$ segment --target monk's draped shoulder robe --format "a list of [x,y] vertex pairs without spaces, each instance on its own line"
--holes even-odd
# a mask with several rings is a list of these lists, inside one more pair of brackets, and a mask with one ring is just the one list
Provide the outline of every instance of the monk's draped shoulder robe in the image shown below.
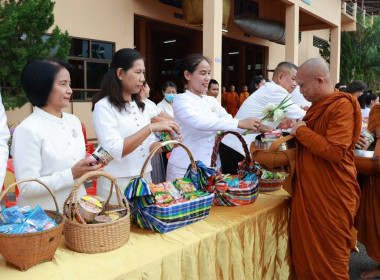
[[354,148],[360,134],[361,126],[361,113],[359,104],[353,96],[340,92],[334,92],[312,104],[303,120],[306,122],[307,126],[299,127],[296,134],[297,141],[296,154],[296,178],[292,198],[291,221],[291,236],[293,259],[295,269],[298,279],[349,279],[348,270],[350,249],[351,229],[358,206],[360,191],[356,178],[356,170],[354,162]]
[[[365,245],[368,255],[380,265],[380,172],[379,174],[366,176],[363,180],[362,191],[359,209],[355,221],[355,226],[358,231],[358,240]],[[380,104],[377,104],[371,109],[369,117],[369,124],[368,129],[374,133],[380,128]],[[376,143],[376,150],[379,150],[378,146],[380,143]]]

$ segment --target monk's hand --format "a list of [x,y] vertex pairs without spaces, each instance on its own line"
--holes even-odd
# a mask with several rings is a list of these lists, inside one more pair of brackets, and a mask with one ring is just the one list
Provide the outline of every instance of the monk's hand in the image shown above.
[[380,138],[380,128],[378,128],[375,132],[375,136],[376,138]]
[[306,126],[306,122],[302,121],[299,121],[295,123],[292,126],[292,128],[290,132],[290,135],[292,135],[296,136],[296,132],[298,128],[302,126]]
[[293,123],[295,123],[290,119],[286,118],[276,127],[279,129],[287,129],[291,128]]
[[263,133],[271,132],[276,129],[270,126],[264,125],[263,124],[258,128],[258,132]]
[[357,143],[356,144],[356,148],[361,149],[361,148],[366,146],[367,144],[367,142],[364,135],[360,134],[360,136]]

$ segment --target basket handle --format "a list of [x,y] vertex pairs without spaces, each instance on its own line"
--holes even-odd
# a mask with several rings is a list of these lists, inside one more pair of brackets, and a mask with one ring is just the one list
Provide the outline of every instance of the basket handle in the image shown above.
[[[41,181],[37,179],[25,179],[13,183],[11,184],[1,192],[0,199],[1,202],[2,200],[6,194],[11,188],[16,186],[17,185],[25,182],[29,182],[34,181],[40,184],[46,188],[49,192],[53,198],[56,208],[57,213],[59,212],[59,208],[57,203],[55,194],[53,192],[46,184]],[[0,209],[1,211],[1,207],[0,205]]]
[[211,158],[211,167],[215,167],[216,165],[217,157],[219,152],[219,148],[220,144],[224,137],[228,134],[232,134],[236,136],[240,141],[242,143],[243,149],[244,149],[246,166],[249,166],[251,161],[252,161],[247,145],[244,139],[239,133],[231,131],[225,131],[215,137],[215,142]]
[[[118,203],[119,207],[126,207],[128,212],[130,212],[129,206],[125,198],[122,199],[123,196],[116,180],[113,176],[103,171],[93,171],[86,173],[79,178],[75,183],[73,189],[68,197],[65,201],[63,206],[63,210],[64,216],[67,216],[67,210],[66,205],[69,204],[68,213],[72,213],[72,206],[76,203],[77,199],[77,194],[78,190],[83,183],[89,178],[94,177],[98,177],[102,176],[108,178],[111,182],[110,193],[104,206],[108,206],[111,197],[113,192],[113,188],[115,184],[115,186]],[[79,220],[83,224],[87,224],[76,207],[75,208],[75,212]]]
[[276,152],[281,145],[282,144],[287,141],[295,137],[292,135],[287,135],[287,136],[280,138],[272,143],[268,150],[270,152]]
[[161,148],[167,145],[173,144],[178,145],[184,148],[188,155],[190,159],[192,166],[192,167],[195,171],[197,169],[195,161],[189,149],[183,144],[179,142],[174,140],[170,140],[170,141],[163,142],[159,142],[159,145],[158,145],[152,150],[147,158],[144,163],[140,173],[140,178],[143,178],[146,169],[148,164],[157,151]]

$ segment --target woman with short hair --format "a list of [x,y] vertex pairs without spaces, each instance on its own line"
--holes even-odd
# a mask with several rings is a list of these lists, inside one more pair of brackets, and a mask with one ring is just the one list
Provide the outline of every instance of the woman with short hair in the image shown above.
[[[70,105],[72,93],[70,76],[72,68],[69,63],[54,59],[38,59],[24,66],[21,75],[21,83],[27,97],[34,107],[34,112],[16,127],[13,137],[11,152],[13,159],[16,180],[21,180],[29,178],[37,178],[50,187],[56,196],[58,205],[62,211],[64,201],[69,195],[76,180],[87,172],[98,170],[101,166],[89,166],[92,160],[86,157],[85,143],[80,120],[76,116],[61,111]],[[54,201],[48,191],[37,182],[28,182],[18,185],[19,190],[18,205],[22,207],[28,205],[32,207],[39,205],[44,209],[55,209]],[[83,185],[78,191],[78,198],[87,194]]]

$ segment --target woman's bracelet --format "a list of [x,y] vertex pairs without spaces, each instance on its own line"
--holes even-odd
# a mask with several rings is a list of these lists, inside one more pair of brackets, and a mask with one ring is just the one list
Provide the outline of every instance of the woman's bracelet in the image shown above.
[[150,133],[154,133],[153,132],[150,122],[148,125],[150,130]]

